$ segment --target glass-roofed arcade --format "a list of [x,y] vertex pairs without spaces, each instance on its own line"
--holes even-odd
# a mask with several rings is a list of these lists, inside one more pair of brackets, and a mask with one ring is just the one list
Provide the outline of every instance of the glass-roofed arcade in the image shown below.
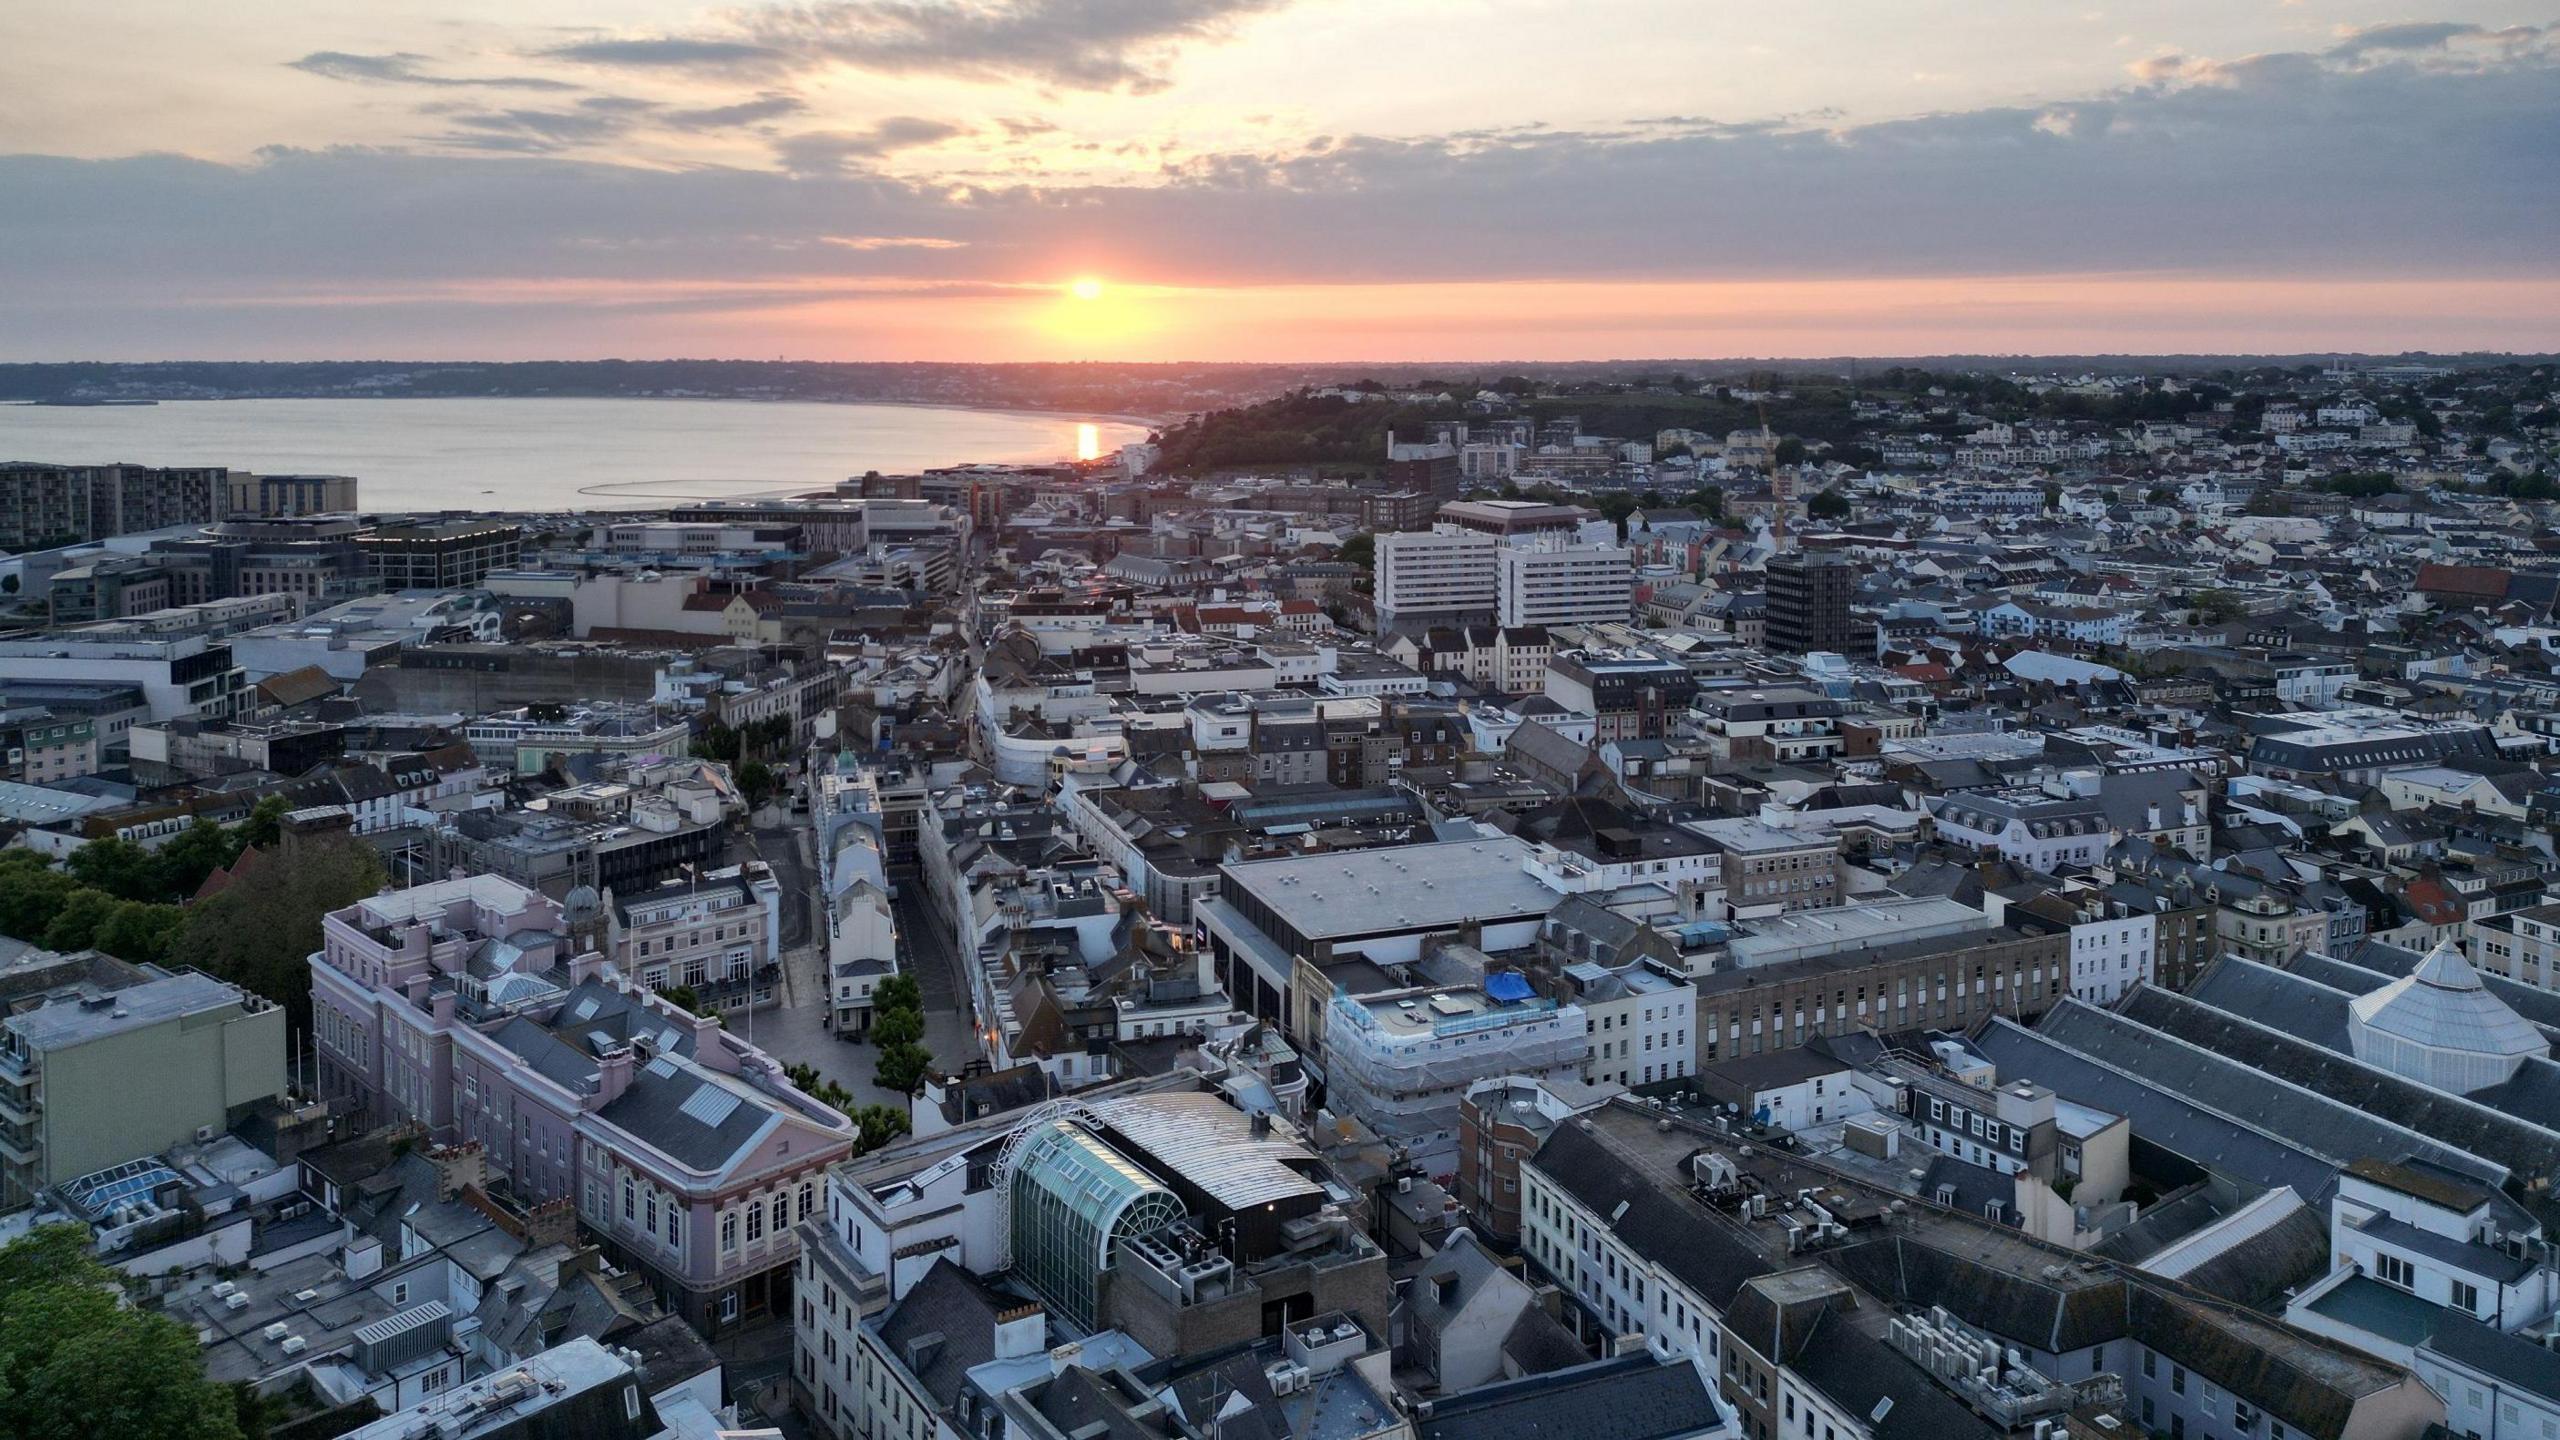
[[1011,1179],[1012,1252],[1016,1271],[1072,1324],[1087,1331],[1095,1326],[1100,1273],[1115,1262],[1119,1245],[1129,1237],[1146,1234],[1184,1217],[1184,1207],[1173,1193],[1078,1124],[1053,1118],[1026,1139]]

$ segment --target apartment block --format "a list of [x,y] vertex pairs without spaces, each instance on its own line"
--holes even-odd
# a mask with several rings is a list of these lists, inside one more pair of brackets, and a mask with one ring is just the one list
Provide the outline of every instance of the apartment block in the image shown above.
[[1494,621],[1499,607],[1500,587],[1496,558],[1504,546],[1499,536],[1461,530],[1378,534],[1375,539],[1374,590],[1381,634],[1433,627]]
[[1523,546],[1503,546],[1496,557],[1498,623],[1505,628],[1625,622],[1633,610],[1633,569],[1630,553],[1622,548]]

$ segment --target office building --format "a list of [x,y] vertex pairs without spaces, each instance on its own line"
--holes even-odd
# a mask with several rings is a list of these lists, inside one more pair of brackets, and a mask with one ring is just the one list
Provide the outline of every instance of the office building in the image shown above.
[[1844,557],[1833,553],[1796,551],[1771,558],[1766,568],[1767,590],[1766,648],[1777,653],[1848,652],[1852,643],[1849,618],[1850,596],[1855,583],[1855,570]]
[[379,526],[356,537],[354,543],[369,576],[385,591],[452,589],[478,585],[491,571],[516,566],[521,556],[523,529],[512,522],[463,519],[433,519]]
[[286,1024],[284,1011],[257,995],[192,970],[170,971],[92,956],[84,974],[49,965],[41,978],[58,982],[8,1001],[18,1009],[0,1024],[0,1210],[27,1205],[43,1188],[207,1138],[286,1093]]

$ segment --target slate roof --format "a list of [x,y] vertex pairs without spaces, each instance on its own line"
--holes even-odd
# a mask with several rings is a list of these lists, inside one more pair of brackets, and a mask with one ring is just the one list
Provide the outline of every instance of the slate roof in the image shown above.
[[[2309,1205],[2324,1205],[2345,1160],[2370,1149],[2334,1156],[2322,1153],[2297,1137],[2211,1108],[2125,1062],[2140,1063],[2139,1046],[2111,1044],[2103,1024],[2090,1026],[2087,1034],[2024,1027],[1996,1016],[1973,1039],[2003,1077],[2032,1079],[2068,1099],[2129,1117],[2137,1144],[2149,1143],[2205,1167],[2260,1185],[2289,1187]],[[2386,1132],[2351,1126],[2350,1134],[2368,1137]]]
[[717,1173],[737,1163],[760,1139],[786,1122],[769,1104],[713,1079],[700,1069],[663,1057],[635,1070],[626,1091],[596,1112],[597,1117],[694,1170]]
[[2288,1427],[2328,1440],[2343,1435],[2358,1398],[2393,1383],[2394,1375],[2379,1366],[2351,1358],[2235,1314],[2211,1315],[2193,1303],[2143,1285],[2130,1290],[2129,1315],[2132,1331],[2151,1348],[2265,1411],[2283,1417]]
[[2280,1316],[2290,1293],[2326,1275],[2330,1266],[2330,1236],[2325,1211],[2306,1205],[2264,1230],[2188,1271],[2179,1278],[2187,1285],[2221,1299]]
[[1158,1408],[1148,1410],[1143,1418],[1132,1414],[1132,1398],[1094,1372],[1081,1366],[1070,1366],[1040,1388],[1032,1406],[1063,1435],[1091,1437],[1095,1440],[1153,1440],[1157,1437],[1176,1437],[1180,1434],[1168,1412]]
[[1632,1249],[1653,1258],[1712,1307],[1723,1311],[1746,1282],[1773,1269],[1756,1246],[1724,1230],[1688,1192],[1670,1193],[1629,1164],[1595,1134],[1573,1124],[1560,1125],[1536,1153],[1536,1165],[1592,1213],[1616,1219],[1606,1222]]
[[[2251,1066],[2263,1073],[2506,1167],[2523,1182],[2560,1178],[2560,1132],[2548,1127],[2560,1123],[2560,1109],[2544,1110],[2540,1124],[2503,1111],[2492,1100],[2495,1090],[2468,1099],[2428,1087],[2157,987],[2139,986],[2119,1004],[2124,1017]],[[2365,1154],[2389,1153],[2384,1147],[2372,1147]]]
[[[1921,1309],[1940,1304],[1966,1323],[2016,1343],[2050,1352],[2072,1352],[2125,1335],[2125,1282],[2111,1270],[2085,1271],[2059,1262],[2034,1275],[2011,1268],[2016,1256],[2004,1249],[1998,1254],[1968,1255],[1940,1247],[1941,1231],[1926,1238],[1896,1234],[1826,1253],[1824,1262],[1867,1292],[1902,1305]],[[1993,1237],[2016,1245],[2014,1238],[2001,1233]]]
[[1543,1375],[1486,1386],[1432,1403],[1432,1413],[1414,1426],[1419,1440],[1664,1440],[1693,1434],[1717,1424],[1718,1414],[1697,1368],[1685,1362],[1661,1362],[1646,1354],[1636,1354]]
[[1997,1437],[2006,1433],[1967,1407],[1925,1373],[1881,1341],[1857,1329],[1834,1311],[1825,1311],[1790,1364],[1796,1374],[1847,1414],[1871,1418],[1866,1432],[1876,1440],[1960,1440],[1968,1436]]
[[[2190,996],[2342,1055],[2353,1055],[2346,1031],[2352,993],[2325,985],[2314,973],[2354,982],[2357,975],[2366,976],[2365,994],[2379,994],[2382,977],[2307,955],[2283,971],[2228,957],[2188,990]],[[2509,1080],[2471,1093],[2470,1100],[2521,1120],[2551,1128],[2560,1120],[2560,1064],[2546,1058],[2555,1036],[2553,1030],[2519,1019],[2514,1035],[2532,1035],[2530,1056]]]
[[938,1257],[902,1299],[876,1322],[878,1336],[887,1352],[908,1369],[946,1413],[957,1403],[969,1369],[993,1359],[997,1316],[1022,1304],[1003,1296],[947,1257]]
[[2297,1038],[2342,1053],[2348,1049],[2348,1006],[2354,996],[2304,976],[2234,956],[2215,960],[2186,990],[2198,1001],[2267,1024]]
[[2422,1348],[2541,1398],[2547,1404],[2560,1403],[2560,1353],[2449,1311]]

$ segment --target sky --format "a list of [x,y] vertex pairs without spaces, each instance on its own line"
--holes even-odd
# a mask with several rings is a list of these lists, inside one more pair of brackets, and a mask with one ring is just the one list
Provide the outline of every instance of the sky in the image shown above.
[[13,0],[0,7],[0,360],[720,357],[869,360],[1391,361],[1936,354],[2560,349],[2560,0],[2415,9],[2405,0],[1761,0],[463,0],[256,0]]

